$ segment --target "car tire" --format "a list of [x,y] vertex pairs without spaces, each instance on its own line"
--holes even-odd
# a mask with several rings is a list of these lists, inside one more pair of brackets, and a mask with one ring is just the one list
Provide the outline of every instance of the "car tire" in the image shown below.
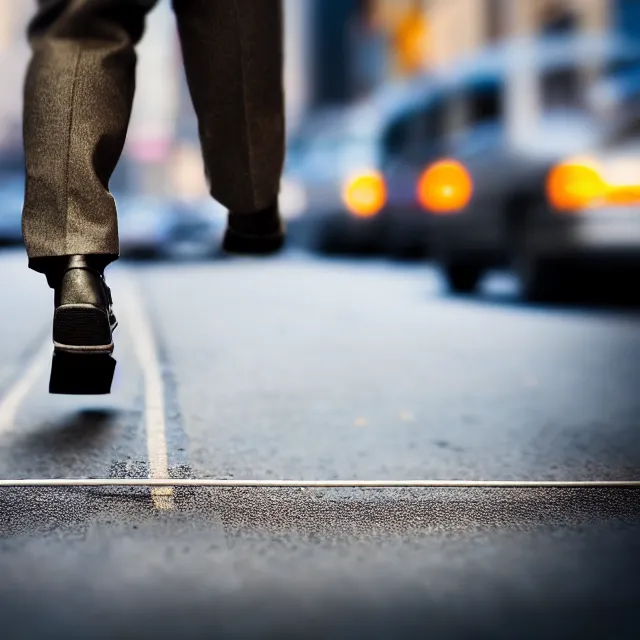
[[564,282],[566,280],[564,271],[556,261],[533,254],[527,245],[527,217],[524,209],[517,224],[513,224],[510,236],[510,241],[512,254],[511,261],[512,268],[519,282],[522,297],[526,302],[538,303],[555,301],[560,297]]
[[480,264],[460,263],[451,263],[444,266],[444,272],[449,288],[453,293],[464,294],[474,293],[477,289],[480,282],[484,274],[485,269]]
[[516,260],[515,270],[521,286],[522,297],[528,302],[552,302],[569,301],[580,295],[582,291],[580,273],[572,268],[570,263],[540,258],[522,257]]
[[552,297],[552,271],[546,263],[528,258],[523,257],[516,259],[515,269],[520,285],[522,296],[527,302],[542,302]]

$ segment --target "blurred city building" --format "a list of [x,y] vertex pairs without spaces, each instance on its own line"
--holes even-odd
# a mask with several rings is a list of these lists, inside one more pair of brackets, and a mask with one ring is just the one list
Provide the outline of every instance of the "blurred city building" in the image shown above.
[[22,138],[21,123],[22,89],[24,75],[29,55],[29,51],[24,29],[33,10],[32,3],[13,0],[0,0],[0,77],[3,89],[0,93],[0,161],[3,165],[15,165],[21,163],[21,144]]
[[611,12],[612,26],[616,31],[629,37],[636,39],[640,39],[640,3],[636,0],[614,0],[614,5]]
[[611,26],[627,32],[631,18],[638,24],[638,0],[307,0],[315,4],[314,50],[316,77],[315,98],[317,103],[345,102],[362,95],[391,79],[427,73],[498,40],[512,36],[556,34],[571,31],[603,31]]
[[[114,191],[134,190],[161,193],[169,189],[176,189],[187,194],[201,193],[206,187],[204,180],[196,180],[202,165],[199,153],[197,126],[181,61],[181,54],[169,0],[160,0],[157,7],[148,17],[146,34],[138,48],[137,93],[125,151],[111,183]],[[4,86],[0,98],[0,163],[12,162],[20,171],[22,167],[21,134],[22,87],[30,53],[25,29],[36,8],[36,3],[20,0],[0,0],[0,77]],[[288,125],[294,127],[311,103],[312,73],[310,66],[310,35],[313,23],[311,13],[313,2],[305,0],[284,0],[286,21],[285,38],[286,59],[285,74]]]
[[[287,93],[287,124],[293,130],[306,115],[327,106],[344,104],[363,96],[390,81],[436,71],[460,57],[471,54],[500,39],[518,35],[546,35],[578,30],[599,31],[607,28],[640,39],[640,2],[636,0],[285,0],[285,81]],[[206,188],[184,178],[198,166],[197,126],[180,62],[180,51],[168,0],[162,0],[149,18],[147,33],[139,48],[138,91],[125,155],[112,183],[118,188],[140,188],[148,190],[179,189],[192,193]],[[29,52],[24,30],[36,4],[21,0],[0,0],[0,77],[4,86],[0,96],[0,156],[6,160],[20,158],[22,85]],[[182,176],[176,185],[172,176]]]

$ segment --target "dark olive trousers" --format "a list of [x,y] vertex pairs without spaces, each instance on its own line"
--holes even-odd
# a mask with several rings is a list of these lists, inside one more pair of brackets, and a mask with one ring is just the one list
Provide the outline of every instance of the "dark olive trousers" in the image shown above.
[[[143,35],[146,16],[158,0],[39,0],[39,10],[27,31],[33,52],[26,79],[24,101],[24,139],[26,159],[26,190],[23,214],[23,236],[32,269],[45,272],[48,259],[74,254],[93,254],[106,265],[119,255],[116,207],[108,183],[123,150],[134,97],[136,56],[135,47]],[[173,0],[190,93],[198,119],[203,156],[212,196],[235,214],[253,214],[273,206],[277,199],[284,157],[283,24],[281,0]]]

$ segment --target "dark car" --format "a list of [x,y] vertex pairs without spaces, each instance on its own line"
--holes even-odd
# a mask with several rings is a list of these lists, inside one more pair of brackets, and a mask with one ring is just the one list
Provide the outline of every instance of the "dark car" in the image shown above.
[[615,273],[619,279],[611,279],[609,283],[629,287],[634,275],[640,272],[640,119],[633,123],[629,121],[613,132],[607,127],[598,142],[577,156],[563,158],[542,168],[541,182],[544,186],[543,192],[532,192],[513,228],[513,262],[527,298],[534,299],[565,293],[571,289],[584,289],[587,274]]
[[[494,266],[513,265],[522,282],[524,295],[531,299],[544,297],[568,284],[570,275],[587,260],[637,261],[636,239],[639,221],[632,186],[617,184],[628,180],[637,156],[632,138],[611,144],[612,121],[600,117],[588,104],[587,82],[640,65],[640,48],[616,37],[576,36],[536,42],[523,48],[518,44],[506,44],[489,52],[474,64],[462,65],[451,76],[447,90],[448,114],[463,114],[447,124],[447,153],[441,160],[431,164],[422,175],[417,189],[429,218],[429,236],[435,261],[442,269],[452,290],[459,292],[473,292],[485,272]],[[515,74],[528,71],[539,111],[536,117],[526,120],[527,103],[508,102],[509,90]],[[608,169],[601,168],[600,156],[607,154]],[[508,112],[509,104],[521,110]],[[615,201],[609,197],[617,188]]]

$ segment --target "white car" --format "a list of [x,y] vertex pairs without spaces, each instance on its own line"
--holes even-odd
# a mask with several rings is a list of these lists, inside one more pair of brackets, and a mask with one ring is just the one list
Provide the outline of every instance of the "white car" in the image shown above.
[[226,210],[212,199],[182,200],[148,196],[124,196],[116,197],[121,255],[126,256],[141,256],[173,258],[203,258],[213,256],[218,254],[226,225]]

